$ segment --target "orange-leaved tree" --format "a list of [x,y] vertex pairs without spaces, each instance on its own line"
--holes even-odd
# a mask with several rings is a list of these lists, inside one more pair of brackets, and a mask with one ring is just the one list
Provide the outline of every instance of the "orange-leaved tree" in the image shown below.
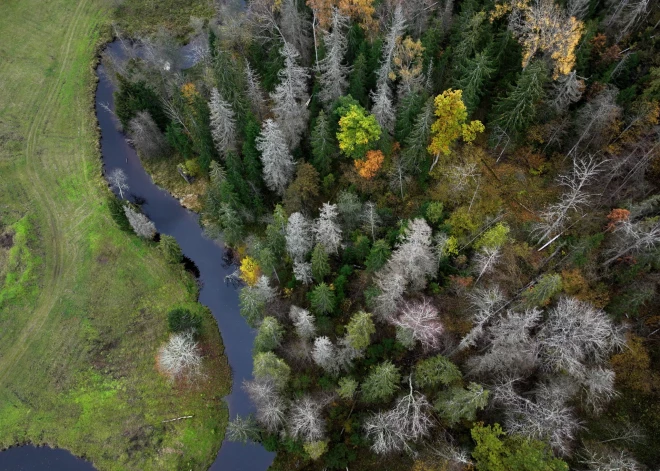
[[241,260],[240,269],[240,277],[244,282],[250,286],[254,286],[257,282],[261,274],[261,270],[256,260],[251,257],[247,256]]
[[366,179],[370,179],[373,178],[382,166],[384,159],[383,153],[379,150],[371,150],[367,152],[364,160],[355,160],[354,164],[360,176]]
[[451,152],[451,145],[457,140],[462,137],[465,142],[472,142],[476,137],[477,133],[485,131],[484,125],[478,120],[467,122],[468,113],[465,105],[462,100],[462,90],[456,90],[448,89],[434,99],[436,120],[431,127],[431,142],[428,148],[428,152],[436,156],[430,170],[431,172],[439,159],[440,155],[448,156]]

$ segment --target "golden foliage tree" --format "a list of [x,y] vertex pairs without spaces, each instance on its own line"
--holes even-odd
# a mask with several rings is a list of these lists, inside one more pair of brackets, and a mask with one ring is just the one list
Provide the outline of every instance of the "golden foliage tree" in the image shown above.
[[462,100],[462,90],[456,90],[448,89],[434,99],[436,120],[431,127],[431,143],[428,147],[428,152],[436,156],[430,170],[436,165],[440,155],[448,156],[451,152],[451,145],[457,140],[462,137],[465,142],[472,142],[476,137],[477,133],[483,132],[485,129],[482,123],[478,119],[467,123],[467,110]]
[[331,24],[332,18],[332,8],[337,7],[340,11],[342,15],[347,16],[358,22],[365,30],[374,32],[377,28],[377,24],[373,17],[375,10],[373,6],[373,0],[307,0],[307,5],[314,11],[320,27],[324,30],[328,30]]
[[256,260],[252,257],[246,256],[241,260],[240,269],[240,278],[249,286],[255,286],[261,275],[261,271],[259,266]]
[[370,179],[375,176],[382,166],[384,159],[383,153],[379,150],[371,150],[366,153],[365,160],[355,160],[354,164],[360,176],[366,179]]

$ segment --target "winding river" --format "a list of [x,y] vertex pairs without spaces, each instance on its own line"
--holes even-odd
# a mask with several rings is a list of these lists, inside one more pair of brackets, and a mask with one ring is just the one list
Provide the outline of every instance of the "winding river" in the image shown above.
[[[97,117],[101,131],[101,152],[106,174],[116,168],[120,168],[127,174],[132,199],[143,201],[142,210],[154,223],[159,233],[175,237],[185,256],[193,262],[199,271],[200,289],[199,301],[210,309],[218,323],[233,376],[233,390],[226,398],[231,418],[253,412],[253,406],[241,387],[243,380],[251,378],[252,364],[252,348],[255,334],[240,315],[237,289],[225,283],[225,276],[233,272],[235,267],[227,265],[223,258],[224,250],[223,246],[203,236],[198,215],[182,207],[176,199],[167,192],[155,185],[142,166],[139,157],[116,126],[112,113],[106,107],[114,109],[113,86],[104,73],[104,67],[102,63],[97,70],[99,80],[96,96]],[[75,457],[65,450],[27,445],[10,449],[0,454],[0,471],[88,471],[96,469],[88,462]],[[210,471],[266,471],[275,455],[257,444],[243,444],[224,441]],[[107,45],[107,50],[112,54],[121,55],[119,42]],[[189,67],[193,64],[188,57],[184,62]]]

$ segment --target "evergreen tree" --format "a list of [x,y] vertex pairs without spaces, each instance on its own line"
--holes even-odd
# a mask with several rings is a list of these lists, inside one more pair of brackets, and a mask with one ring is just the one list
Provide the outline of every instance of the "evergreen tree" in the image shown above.
[[496,116],[494,123],[507,133],[519,134],[523,132],[535,119],[538,106],[545,94],[543,87],[548,78],[548,71],[543,61],[538,60],[532,63],[520,73],[515,86],[502,98],[496,103],[494,108]]
[[280,81],[271,96],[274,103],[273,111],[290,150],[298,146],[302,135],[306,128],[309,115],[307,105],[309,98],[307,91],[307,82],[309,75],[306,69],[298,65],[299,54],[291,44],[285,43],[280,52],[284,60],[284,67],[278,74]]
[[367,83],[369,72],[367,60],[364,53],[360,53],[355,60],[350,77],[348,92],[352,97],[359,101],[360,104],[365,107],[368,105]]
[[324,247],[320,244],[316,244],[316,245],[312,253],[311,261],[312,267],[312,272],[314,279],[318,282],[322,282],[325,276],[327,276],[330,272],[329,257]]
[[361,390],[363,400],[367,402],[381,402],[392,398],[397,389],[399,389],[399,384],[401,376],[399,372],[399,368],[389,361],[385,361],[372,369],[362,385]]
[[478,105],[482,95],[486,92],[485,87],[488,80],[495,71],[488,49],[476,54],[473,58],[466,59],[459,67],[458,72],[460,76],[456,81],[456,88],[463,91],[462,97],[469,115],[475,110]]
[[336,143],[329,120],[324,111],[322,110],[317,117],[315,125],[311,135],[312,158],[311,162],[323,178],[325,176],[331,172],[332,158],[336,151]]
[[317,314],[326,314],[332,312],[334,309],[335,297],[334,293],[328,285],[322,282],[313,289],[309,295],[312,308]]

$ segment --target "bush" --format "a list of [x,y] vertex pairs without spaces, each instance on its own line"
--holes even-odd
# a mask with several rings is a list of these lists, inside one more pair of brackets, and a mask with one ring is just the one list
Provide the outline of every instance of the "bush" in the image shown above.
[[202,320],[200,315],[185,308],[174,308],[168,314],[168,327],[171,332],[179,332],[192,331],[196,333],[200,331],[202,324]]
[[112,195],[107,198],[107,202],[109,211],[112,218],[120,229],[127,232],[133,232],[132,228],[125,213],[123,201]]

